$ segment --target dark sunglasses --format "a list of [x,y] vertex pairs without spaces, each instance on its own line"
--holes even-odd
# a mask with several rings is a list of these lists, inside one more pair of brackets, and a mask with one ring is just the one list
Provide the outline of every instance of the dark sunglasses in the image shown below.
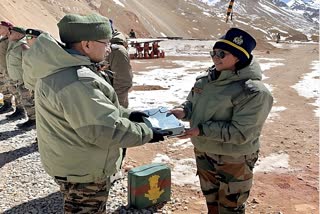
[[212,58],[216,56],[217,57],[221,59],[226,58],[224,57],[230,53],[228,53],[222,50],[216,50],[218,51],[214,50],[212,51],[210,51],[210,55]]

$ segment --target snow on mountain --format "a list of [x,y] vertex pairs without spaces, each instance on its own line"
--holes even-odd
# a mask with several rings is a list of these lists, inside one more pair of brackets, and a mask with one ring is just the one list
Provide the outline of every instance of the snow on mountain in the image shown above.
[[[265,34],[265,39],[273,39],[275,31],[281,32],[285,38],[291,39],[298,36],[300,40],[310,39],[314,35],[319,35],[319,10],[320,0],[312,0],[308,1],[298,0],[289,0],[286,4],[284,0],[235,0],[233,8],[233,23],[240,25],[248,25],[252,28]],[[198,0],[205,3],[214,8],[220,8],[221,14],[216,16],[226,16],[226,11],[230,0],[217,0],[213,1],[209,0]],[[297,31],[305,35],[304,39],[302,35],[297,36]]]
[[301,0],[291,0],[287,2],[287,6],[292,10],[297,13],[302,14],[305,19],[311,22],[318,23],[319,25],[319,14],[320,4],[320,0],[303,1]]
[[214,5],[220,0],[198,0],[209,5]]
[[290,8],[294,8],[296,6],[305,5],[307,4],[303,1],[301,0],[291,0],[287,2],[287,4]]
[[226,12],[230,0],[159,0],[155,1],[145,0],[78,0],[74,1],[56,0],[22,0],[20,1],[0,0],[0,20],[4,19],[10,21],[18,26],[32,26],[49,32],[58,37],[56,22],[62,18],[66,13],[76,13],[85,14],[98,12],[107,17],[112,19],[115,27],[120,31],[127,33],[132,29],[134,29],[138,37],[144,38],[149,37],[166,37],[190,39],[206,39],[213,40],[220,37],[231,27],[238,27],[246,30],[260,40],[264,42],[275,40],[275,35],[280,32],[282,40],[297,41],[309,41],[307,40],[319,41],[319,5],[320,0],[309,0],[308,2],[299,0],[292,0],[288,1],[289,6],[282,0],[235,0],[234,3],[232,20],[226,21]]

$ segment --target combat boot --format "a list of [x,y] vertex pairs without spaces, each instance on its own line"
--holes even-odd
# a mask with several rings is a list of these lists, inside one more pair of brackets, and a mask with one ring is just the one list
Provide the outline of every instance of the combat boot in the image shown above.
[[22,129],[26,130],[31,128],[36,125],[36,120],[34,119],[29,119],[25,122],[20,124],[15,125],[20,129]]
[[21,107],[17,107],[14,113],[10,114],[11,115],[6,115],[7,120],[16,120],[20,119],[25,118],[25,112],[23,108]]
[[6,113],[14,110],[12,106],[11,102],[9,102],[5,100],[3,105],[0,109],[0,114]]

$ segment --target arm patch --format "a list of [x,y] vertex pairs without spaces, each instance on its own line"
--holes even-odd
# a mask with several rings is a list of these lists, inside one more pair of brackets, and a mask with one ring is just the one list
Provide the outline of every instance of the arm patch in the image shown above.
[[259,82],[261,81],[255,81],[250,79],[248,80],[244,83],[244,89],[246,93],[251,94],[259,92],[260,90],[258,83]]

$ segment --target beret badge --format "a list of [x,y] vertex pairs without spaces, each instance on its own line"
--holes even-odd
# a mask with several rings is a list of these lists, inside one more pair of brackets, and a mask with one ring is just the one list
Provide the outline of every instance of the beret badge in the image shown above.
[[235,37],[233,40],[234,43],[238,45],[242,45],[243,44],[243,40],[242,36],[238,36],[240,37]]

